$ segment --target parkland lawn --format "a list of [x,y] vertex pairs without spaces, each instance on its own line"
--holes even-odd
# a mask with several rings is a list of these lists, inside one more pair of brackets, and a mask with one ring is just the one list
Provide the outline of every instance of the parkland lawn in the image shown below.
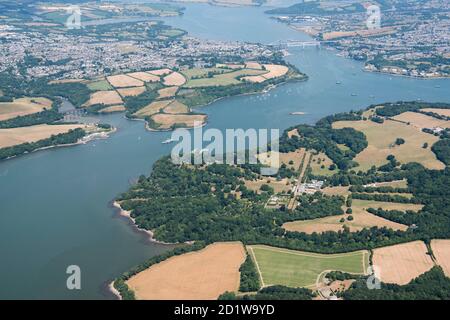
[[277,285],[282,285],[292,287],[311,287],[315,285],[318,278],[323,275],[324,271],[340,271],[355,274],[364,274],[368,265],[368,260],[369,254],[366,250],[340,254],[319,254],[292,250],[260,245],[247,246],[249,252],[254,260],[264,286]]

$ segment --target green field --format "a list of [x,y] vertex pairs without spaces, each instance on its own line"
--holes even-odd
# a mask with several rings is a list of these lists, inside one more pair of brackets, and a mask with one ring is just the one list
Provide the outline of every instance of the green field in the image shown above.
[[262,279],[263,286],[276,285],[283,285],[291,287],[307,287],[314,286],[319,276],[325,271],[340,271],[357,274],[363,274],[368,266],[368,251],[362,251],[352,252],[341,254],[318,254],[306,252],[290,250],[273,247],[259,245],[247,246],[255,262]]
[[110,84],[105,80],[101,80],[99,81],[91,82],[87,84],[88,88],[93,91],[102,91],[111,90],[112,88]]
[[210,78],[190,79],[183,87],[190,88],[200,87],[217,86],[222,86],[233,85],[243,83],[237,78],[245,76],[250,76],[263,74],[268,72],[265,70],[243,69],[221,74],[217,74]]

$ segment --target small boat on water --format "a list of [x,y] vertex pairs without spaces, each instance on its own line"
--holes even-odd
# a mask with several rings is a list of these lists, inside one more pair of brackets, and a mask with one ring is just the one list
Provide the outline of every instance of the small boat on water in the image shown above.
[[357,94],[355,93],[351,93],[351,96],[357,96]]
[[168,144],[174,142],[175,140],[171,138],[167,139],[161,142],[163,144]]
[[341,81],[336,81],[337,86],[338,85],[341,84]]

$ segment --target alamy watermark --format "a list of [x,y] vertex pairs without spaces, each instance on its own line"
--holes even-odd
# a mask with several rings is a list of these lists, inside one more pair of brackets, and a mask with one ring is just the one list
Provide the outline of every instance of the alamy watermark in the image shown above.
[[373,266],[369,266],[367,269],[367,274],[369,274],[369,276],[366,281],[367,288],[370,290],[379,289],[381,289],[381,280],[380,282],[381,276],[381,270],[378,266],[374,265]]
[[381,11],[379,6],[375,5],[371,5],[366,9],[367,15],[368,17],[366,21],[366,25],[369,30],[380,29],[381,27]]
[[69,265],[66,270],[66,274],[70,274],[66,281],[66,286],[68,290],[81,290],[81,268],[77,265]]
[[174,142],[178,142],[173,148],[171,154],[172,163],[179,164],[186,163],[195,165],[219,163],[220,164],[237,165],[262,163],[261,174],[269,176],[277,174],[279,167],[279,139],[280,135],[278,129],[225,129],[225,136],[222,130],[211,128],[204,131],[200,123],[194,123],[194,130],[182,129],[177,129],[173,131],[170,141]]
[[81,29],[81,20],[82,12],[80,7],[76,5],[72,5],[68,7],[67,6],[66,11],[69,15],[69,16],[66,21],[66,25],[67,29],[71,30],[76,29]]

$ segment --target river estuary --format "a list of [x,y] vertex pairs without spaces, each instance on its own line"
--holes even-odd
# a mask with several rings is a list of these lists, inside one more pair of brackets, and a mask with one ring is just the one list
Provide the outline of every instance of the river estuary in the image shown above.
[[[0,299],[14,298],[113,299],[104,286],[120,273],[152,256],[167,250],[172,246],[149,243],[142,233],[138,233],[110,206],[113,198],[127,189],[140,174],[149,174],[154,161],[170,152],[171,146],[160,143],[171,135],[167,132],[147,132],[142,122],[126,120],[121,114],[100,117],[100,121],[114,125],[119,130],[106,140],[98,140],[87,144],[38,152],[0,163],[0,272],[3,276],[0,288]],[[287,60],[309,76],[309,81],[285,84],[263,94],[236,97],[222,100],[202,109],[210,117],[206,128],[284,128],[299,123],[313,123],[328,114],[362,108],[371,104],[389,101],[420,99],[430,101],[450,102],[450,80],[422,80],[361,72],[362,64],[336,56],[336,52],[322,48],[291,49]],[[185,29],[190,35],[202,38],[270,43],[290,39],[309,39],[309,37],[271,19],[262,12],[268,8],[229,8],[198,4],[187,5],[184,16],[164,19],[167,23]],[[66,290],[66,267],[73,264],[81,266],[82,290]],[[305,115],[289,115],[297,111],[305,112]]]

